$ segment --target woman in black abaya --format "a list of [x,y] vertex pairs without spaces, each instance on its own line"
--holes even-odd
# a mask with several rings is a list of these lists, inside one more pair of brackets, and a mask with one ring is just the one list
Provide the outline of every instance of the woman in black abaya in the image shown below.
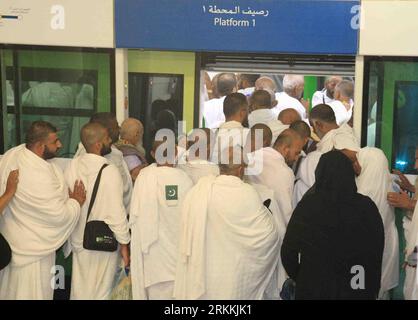
[[282,263],[289,276],[296,282],[296,299],[376,299],[380,288],[382,255],[384,246],[384,232],[382,220],[376,206],[370,198],[357,193],[354,170],[350,161],[341,151],[330,151],[321,157],[315,173],[316,181],[314,192],[305,196],[297,206],[290,220],[281,250]]

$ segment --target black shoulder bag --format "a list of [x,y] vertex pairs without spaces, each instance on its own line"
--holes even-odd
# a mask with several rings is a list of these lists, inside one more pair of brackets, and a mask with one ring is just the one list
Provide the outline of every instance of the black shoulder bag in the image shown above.
[[97,176],[94,186],[89,206],[86,220],[86,224],[84,232],[83,245],[84,249],[96,251],[112,252],[117,251],[118,243],[113,233],[107,224],[103,221],[94,220],[92,221],[88,221],[97,193],[103,169],[108,165],[104,164],[100,170]]
[[10,262],[11,261],[12,253],[11,249],[6,239],[0,234],[0,270],[1,270],[7,266]]

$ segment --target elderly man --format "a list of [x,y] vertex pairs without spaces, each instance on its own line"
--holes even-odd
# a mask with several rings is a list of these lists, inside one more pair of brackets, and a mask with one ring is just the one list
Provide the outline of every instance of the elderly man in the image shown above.
[[277,89],[277,87],[273,79],[269,77],[265,76],[262,76],[257,79],[255,83],[255,90],[269,90],[275,93],[276,93]]
[[225,117],[223,111],[223,104],[226,96],[237,91],[237,80],[235,74],[231,73],[222,73],[218,75],[216,83],[216,89],[218,94],[221,98],[216,98],[205,102],[203,111],[203,115],[205,120],[205,126],[211,129],[219,128],[220,125],[225,121]]
[[295,109],[299,114],[302,120],[306,120],[308,118],[309,104],[309,100],[305,101],[302,96],[304,89],[304,77],[299,75],[285,75],[283,79],[283,92],[277,97],[278,103],[274,110],[276,116],[279,115],[282,110],[289,108]]
[[114,144],[122,153],[129,170],[132,179],[134,182],[141,169],[147,166],[148,164],[145,157],[146,157],[145,150],[143,146],[143,140],[144,128],[141,122],[134,118],[126,118],[122,123],[120,131],[120,138],[118,142]]
[[11,149],[4,156],[0,164],[0,194],[4,193],[8,176],[12,170],[19,169],[19,185],[15,195],[5,209],[3,217],[0,221],[0,232],[8,242],[12,251],[12,259],[10,264],[0,272],[0,300],[9,299],[52,299],[54,289],[51,285],[53,267],[55,263],[55,251],[59,249],[69,237],[77,223],[80,213],[80,208],[85,202],[85,190],[82,182],[75,181],[73,191],[68,191],[61,169],[48,161],[56,156],[58,149],[62,146],[57,134],[57,129],[47,122],[37,121],[29,127],[26,137],[26,143]]
[[304,145],[302,138],[294,131],[287,129],[279,135],[272,148],[270,147],[261,149],[248,156],[251,162],[256,164],[248,168],[248,179],[253,183],[258,183],[266,186],[273,190],[282,215],[285,219],[287,224],[290,219],[292,212],[292,201],[294,182],[295,178],[292,169],[289,167],[297,160]]
[[280,240],[276,224],[272,215],[263,204],[259,196],[253,187],[242,181],[245,168],[243,161],[242,149],[238,147],[230,147],[222,151],[222,158],[228,159],[220,167],[221,175],[217,177],[211,176],[202,178],[187,196],[182,210],[181,233],[179,244],[179,258],[177,266],[174,295],[176,299],[210,299],[262,299],[274,273],[277,267]]
[[219,176],[219,169],[218,165],[209,161],[211,157],[213,142],[214,144],[214,134],[210,129],[206,128],[194,129],[188,136],[187,150],[184,163],[179,164],[178,167],[188,174],[188,175],[192,180],[195,185],[201,177],[209,175]]
[[[132,189],[132,181],[128,167],[125,161],[124,161],[122,152],[117,149],[113,144],[119,140],[119,126],[115,116],[111,113],[101,112],[93,115],[90,119],[90,123],[98,123],[104,126],[108,131],[110,137],[112,141],[111,152],[104,157],[117,167],[120,174],[122,178],[123,184],[124,204],[127,211],[129,210],[130,201]],[[86,153],[86,151],[82,143],[80,141],[78,148],[75,158],[82,155]]]
[[327,105],[321,104],[312,109],[309,119],[315,133],[320,139],[315,151],[311,152],[302,160],[297,174],[295,187],[294,200],[295,205],[301,200],[303,196],[315,183],[315,171],[321,155],[334,149],[343,151],[350,159],[354,165],[356,174],[360,174],[361,168],[357,160],[356,155],[360,149],[359,144],[355,136],[352,128],[345,124],[339,127],[336,122],[335,114],[331,107]]
[[[98,123],[88,123],[81,129],[81,141],[87,153],[72,160],[65,172],[65,176],[68,186],[72,186],[74,181],[81,180],[87,188],[87,203],[82,206],[80,218],[76,227],[70,238],[70,243],[73,254],[73,259],[71,293],[71,299],[76,300],[82,299],[95,300],[109,299],[113,285],[115,275],[120,263],[120,257],[119,252],[105,252],[88,250],[82,245],[87,221],[105,221],[120,245],[120,250],[125,266],[129,265],[128,245],[130,240],[127,217],[123,202],[123,183],[117,168],[113,164],[109,164],[104,156],[111,152],[111,141],[107,129]],[[100,173],[100,180],[95,198],[92,198],[95,182]],[[95,205],[90,207],[93,200]]]
[[334,91],[336,86],[343,80],[342,77],[338,76],[329,76],[325,78],[324,88],[320,91],[316,91],[314,94],[312,98],[312,107],[315,107],[316,105],[323,104],[328,104],[334,101]]
[[[178,250],[178,239],[180,235],[180,210],[186,194],[193,185],[191,179],[180,169],[175,167],[176,156],[174,138],[163,140],[155,140],[151,154],[157,162],[142,170],[135,183],[130,212],[131,216],[130,220],[132,232],[131,252],[132,256],[131,270],[133,299],[161,300],[172,299]],[[169,148],[175,151],[170,152]]]
[[221,125],[218,130],[215,131],[216,139],[212,156],[212,162],[217,164],[220,151],[230,146],[236,145],[242,147],[244,146],[249,130],[248,128],[244,128],[243,124],[248,121],[248,104],[247,99],[242,93],[232,93],[225,98],[223,105],[223,110],[226,120],[226,122]]
[[354,84],[352,81],[343,80],[336,86],[334,94],[335,100],[328,104],[334,111],[336,117],[336,121],[339,126],[349,122],[351,120],[353,113]]

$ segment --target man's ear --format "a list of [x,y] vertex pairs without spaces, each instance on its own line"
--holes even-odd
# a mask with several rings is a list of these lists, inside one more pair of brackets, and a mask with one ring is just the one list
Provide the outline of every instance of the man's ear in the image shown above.
[[38,142],[40,141],[36,142],[33,146],[34,149],[37,150],[44,152],[46,144],[42,142]]
[[321,131],[322,131],[324,126],[322,122],[318,120],[317,119],[314,123],[314,127],[315,126]]

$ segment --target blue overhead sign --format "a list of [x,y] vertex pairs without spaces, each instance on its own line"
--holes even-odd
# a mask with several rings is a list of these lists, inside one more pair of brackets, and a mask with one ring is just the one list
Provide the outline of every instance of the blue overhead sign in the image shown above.
[[206,51],[249,52],[292,53],[297,54],[336,54],[353,55],[357,53],[358,32],[360,21],[360,0],[116,0],[115,7],[116,48],[137,48],[171,50]]

